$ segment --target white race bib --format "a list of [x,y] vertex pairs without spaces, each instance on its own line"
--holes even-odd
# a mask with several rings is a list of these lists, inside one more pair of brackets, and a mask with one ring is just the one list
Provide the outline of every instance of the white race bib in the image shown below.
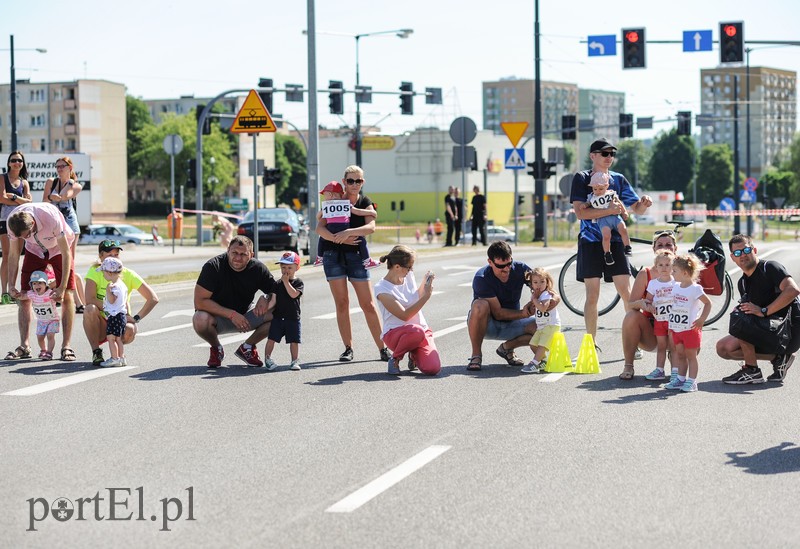
[[328,200],[321,203],[322,217],[327,220],[336,219],[350,218],[351,204],[349,200]]

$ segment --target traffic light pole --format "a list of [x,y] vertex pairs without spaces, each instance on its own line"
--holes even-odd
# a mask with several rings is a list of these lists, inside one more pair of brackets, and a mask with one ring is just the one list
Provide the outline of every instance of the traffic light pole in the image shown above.
[[545,193],[545,181],[542,177],[543,156],[542,113],[540,68],[540,52],[539,5],[539,0],[535,0],[534,44],[535,54],[535,83],[534,160],[538,165],[535,176],[534,199],[534,230],[533,241],[544,241],[544,247],[547,247],[546,225],[544,217],[545,213],[544,201]]
[[360,71],[359,48],[361,35],[355,35],[356,71],[356,80],[355,84],[356,88],[356,113],[355,136],[355,145],[356,165],[363,168],[362,163],[362,146],[360,101],[358,99],[358,91],[360,88]]

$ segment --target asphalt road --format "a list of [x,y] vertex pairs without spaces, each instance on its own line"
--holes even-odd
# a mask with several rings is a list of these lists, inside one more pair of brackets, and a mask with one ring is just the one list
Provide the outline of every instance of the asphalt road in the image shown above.
[[[602,318],[598,338],[602,374],[545,376],[521,374],[494,354],[497,342],[484,343],[484,371],[469,375],[464,368],[469,351],[465,322],[472,275],[486,260],[482,249],[460,248],[419,256],[414,272],[436,271],[435,294],[425,310],[443,359],[443,372],[435,378],[406,373],[399,377],[387,376],[355,302],[350,303],[356,339],[354,363],[343,364],[333,305],[320,268],[301,268],[304,281],[302,371],[288,371],[288,345],[279,345],[272,357],[282,366],[275,372],[244,368],[232,354],[242,336],[225,338],[226,367],[210,373],[205,366],[209,350],[190,329],[192,283],[157,288],[162,302],[143,323],[137,341],[126,349],[130,369],[96,370],[87,365],[91,350],[79,331],[74,342],[80,362],[0,362],[0,415],[3,427],[0,448],[0,543],[6,547],[541,547],[558,546],[639,547],[798,546],[800,538],[796,509],[800,506],[800,455],[795,414],[800,393],[800,371],[790,371],[786,383],[736,387],[719,382],[737,366],[718,360],[712,349],[727,327],[724,322],[704,330],[698,393],[680,394],[665,391],[641,377],[652,369],[656,355],[646,353],[631,383],[616,379],[622,365],[620,334],[621,307]],[[573,250],[517,248],[515,258],[556,272]],[[800,265],[794,242],[760,247],[798,276]],[[15,317],[10,307],[0,308],[0,350],[16,347]],[[583,335],[582,319],[561,308],[569,351],[576,353]],[[126,251],[123,255],[139,271],[138,257]],[[167,256],[159,268],[173,268]],[[202,263],[202,257],[177,260]]]

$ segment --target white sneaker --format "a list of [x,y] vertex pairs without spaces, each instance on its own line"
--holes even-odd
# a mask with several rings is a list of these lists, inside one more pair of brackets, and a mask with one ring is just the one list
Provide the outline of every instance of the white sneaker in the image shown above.
[[642,349],[637,348],[634,355],[634,360],[640,360],[643,358],[643,354],[641,350]]
[[542,370],[542,366],[537,362],[533,358],[526,366],[521,369],[521,372],[526,373],[540,373]]
[[120,358],[116,358],[110,357],[104,361],[99,364],[100,366],[105,368],[108,367],[119,367],[124,365],[121,360]]
[[264,360],[264,366],[266,370],[271,371],[272,371],[276,369],[278,365],[269,357],[265,357]]
[[290,365],[290,370],[296,370],[294,371],[301,370],[301,366],[300,365],[299,360],[293,360]]

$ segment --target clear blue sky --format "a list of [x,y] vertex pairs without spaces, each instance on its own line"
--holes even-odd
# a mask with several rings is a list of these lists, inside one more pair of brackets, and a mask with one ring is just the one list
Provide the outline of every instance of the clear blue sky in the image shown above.
[[[148,0],[121,3],[96,0],[73,0],[67,3],[46,0],[32,3],[14,2],[4,6],[0,22],[0,48],[8,48],[8,35],[15,34],[17,78],[46,81],[98,78],[126,84],[131,95],[148,99],[176,97],[180,95],[213,96],[227,89],[255,87],[260,76],[273,78],[276,86],[307,83],[306,1],[291,2],[231,0],[214,5],[203,2]],[[363,125],[379,122],[385,133],[401,132],[421,125],[447,128],[455,116],[471,116],[481,128],[481,81],[510,76],[533,78],[533,1],[425,0],[382,1],[350,0],[316,0],[316,30],[355,34],[403,28],[415,29],[412,36],[404,41],[392,35],[368,37],[361,40],[361,82],[377,90],[396,91],[403,80],[412,81],[417,91],[431,86],[444,88],[444,106],[425,105],[424,98],[415,98],[415,117],[400,116],[397,96],[374,96],[373,105],[362,105]],[[711,29],[716,40],[720,20],[745,20],[745,36],[753,40],[791,40],[800,38],[800,9],[795,0],[769,0],[765,2],[706,0],[659,2],[620,0],[613,2],[540,0],[542,79],[626,92],[626,110],[638,116],[670,117],[678,110],[699,111],[699,69],[717,66],[719,52],[683,53],[680,44],[648,45],[647,70],[621,70],[621,57],[588,58],[586,35],[619,34],[622,27],[646,27],[648,39],[682,39],[682,31]],[[351,89],[355,79],[355,39],[344,36],[318,35],[317,70],[319,87],[327,87],[328,80],[341,80]],[[753,47],[751,66],[769,66],[800,72],[800,47]],[[346,97],[343,118],[328,115],[328,94],[319,94],[320,123],[332,127],[354,123],[353,96]],[[286,103],[283,94],[276,94],[275,109],[301,128],[308,126],[307,103]],[[8,51],[0,51],[0,65],[9,67]],[[24,48],[47,48],[45,55]],[[9,71],[4,69],[0,82],[8,82]]]

